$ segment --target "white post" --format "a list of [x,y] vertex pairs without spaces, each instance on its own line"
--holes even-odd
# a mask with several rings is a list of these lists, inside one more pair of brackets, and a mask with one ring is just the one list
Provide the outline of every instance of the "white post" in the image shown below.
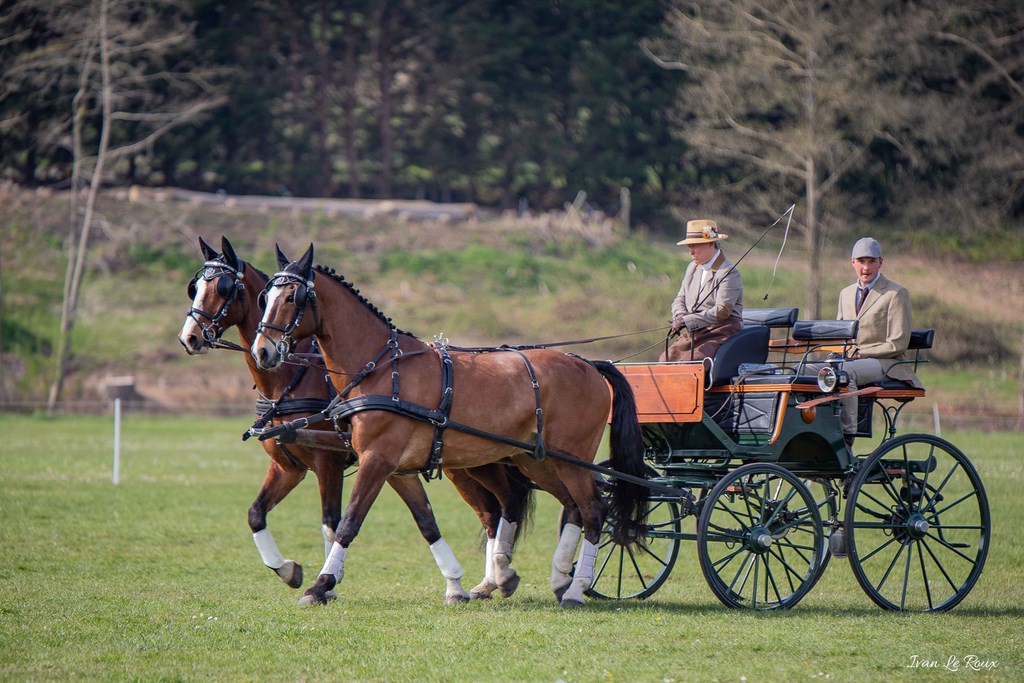
[[113,465],[112,482],[115,486],[119,484],[120,454],[121,410],[121,402],[120,398],[114,398],[114,438]]
[[937,436],[941,436],[941,430],[939,412],[939,408],[937,404],[933,404],[933,416],[935,435]]

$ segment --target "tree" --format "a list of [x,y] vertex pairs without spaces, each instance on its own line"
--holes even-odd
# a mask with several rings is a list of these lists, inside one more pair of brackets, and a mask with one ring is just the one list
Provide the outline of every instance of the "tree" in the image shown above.
[[[646,45],[650,57],[662,67],[687,74],[676,111],[677,132],[693,146],[697,159],[730,163],[734,169],[725,171],[728,182],[711,188],[718,197],[709,205],[714,209],[731,200],[730,216],[738,220],[743,210],[763,216],[791,202],[773,196],[766,202],[769,190],[804,195],[804,232],[810,259],[805,316],[820,317],[821,256],[829,223],[840,220],[826,210],[845,174],[860,162],[870,142],[884,136],[893,94],[872,79],[875,23],[881,19],[859,3],[836,3],[825,0],[724,0],[720,2],[673,3],[667,15],[672,37]],[[730,195],[739,189],[745,196],[738,202]]]
[[[142,5],[126,0],[100,0],[88,2],[65,1],[57,3],[24,3],[17,10],[34,13],[34,20],[43,21],[53,38],[33,49],[20,53],[11,70],[23,82],[55,81],[66,87],[57,90],[63,101],[70,99],[70,117],[65,118],[65,135],[71,139],[72,184],[67,263],[55,375],[48,397],[48,409],[52,409],[60,396],[71,355],[71,339],[91,228],[94,222],[96,198],[110,167],[147,150],[170,130],[196,120],[224,101],[210,78],[216,75],[188,63],[191,32],[178,5],[170,2],[150,2]],[[73,73],[78,86],[69,92],[66,88]],[[80,186],[87,187],[83,206]]]

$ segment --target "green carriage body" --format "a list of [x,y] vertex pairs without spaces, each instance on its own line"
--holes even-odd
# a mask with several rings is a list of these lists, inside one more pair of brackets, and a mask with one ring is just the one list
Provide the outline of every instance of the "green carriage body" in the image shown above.
[[[894,381],[861,389],[861,435],[870,435],[871,408],[880,407],[886,425],[881,444],[870,454],[856,457],[845,444],[840,421],[840,398],[848,391],[840,357],[856,335],[856,321],[797,321],[797,309],[753,309],[745,312],[745,328],[722,346],[713,361],[618,365],[633,386],[651,480],[683,492],[678,498],[664,492],[652,494],[644,548],[638,550],[616,546],[603,537],[604,556],[590,595],[605,598],[648,597],[662,585],[673,567],[682,540],[695,540],[705,578],[718,598],[729,607],[760,609],[790,608],[807,594],[823,573],[832,554],[848,555],[857,580],[874,603],[891,610],[943,611],[960,603],[980,576],[987,553],[990,523],[987,499],[976,471],[960,450],[938,437],[924,434],[896,435],[900,410],[925,392]],[[933,330],[915,331],[911,345],[918,364],[921,350],[932,346]],[[683,531],[683,519],[697,517],[696,533]],[[830,352],[833,362],[812,360]],[[783,337],[771,339],[780,328]]]

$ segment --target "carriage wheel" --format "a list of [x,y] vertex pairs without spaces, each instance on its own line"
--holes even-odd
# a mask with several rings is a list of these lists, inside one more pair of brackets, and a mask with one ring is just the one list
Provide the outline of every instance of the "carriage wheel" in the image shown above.
[[872,600],[884,609],[902,611],[946,611],[961,602],[978,580],[987,556],[991,526],[988,502],[976,469],[959,449],[937,436],[911,433],[885,442],[863,462],[851,485],[845,519],[850,562],[858,582]]
[[[609,526],[603,528],[598,544],[598,554],[595,566],[595,580],[586,593],[589,597],[600,599],[642,599],[650,596],[663,584],[670,574],[678,555],[682,515],[679,504],[673,500],[651,499],[648,503],[645,538],[643,545],[621,546],[612,540]],[[608,496],[610,481],[602,476],[597,476],[602,496]],[[564,524],[565,508],[560,511],[558,524],[559,534]],[[647,477],[654,478],[661,475],[653,468],[648,468]],[[600,465],[609,466],[608,461]]]
[[675,563],[679,549],[681,530],[680,506],[674,501],[651,499],[648,504],[645,536],[642,544],[627,546],[616,544],[611,538],[608,528],[603,529],[599,543],[594,582],[585,594],[594,598],[614,599],[645,598],[653,594],[667,579]]
[[795,475],[777,465],[766,463],[752,463],[738,468],[720,480],[703,501],[698,526],[698,551],[702,572],[715,595],[728,607],[762,610],[791,608],[805,596],[819,576],[825,543],[818,503],[806,485]]

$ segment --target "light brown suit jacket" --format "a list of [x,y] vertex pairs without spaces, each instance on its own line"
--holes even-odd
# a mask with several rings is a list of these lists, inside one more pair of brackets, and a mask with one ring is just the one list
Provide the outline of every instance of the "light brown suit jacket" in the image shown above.
[[906,382],[917,388],[924,388],[910,363],[897,363],[910,359],[907,350],[912,329],[911,305],[908,289],[880,274],[858,313],[856,307],[857,284],[851,285],[840,291],[837,320],[858,320],[858,331],[855,350],[859,352],[861,358],[878,358],[888,377]]

